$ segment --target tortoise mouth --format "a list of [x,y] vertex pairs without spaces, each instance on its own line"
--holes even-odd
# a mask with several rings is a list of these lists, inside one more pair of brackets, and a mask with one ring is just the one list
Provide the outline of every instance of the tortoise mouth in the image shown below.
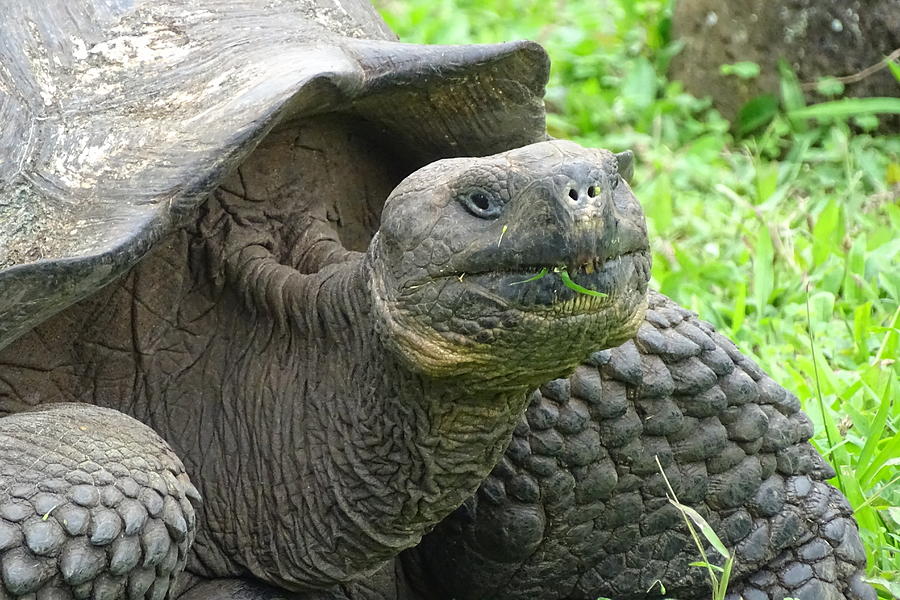
[[493,270],[481,272],[464,272],[437,278],[463,287],[480,296],[487,296],[495,301],[527,311],[555,311],[564,305],[572,306],[580,313],[594,312],[601,309],[609,303],[611,298],[632,290],[640,291],[645,287],[650,275],[650,252],[646,249],[638,249],[605,259],[595,258],[581,264],[565,266],[560,264],[524,266],[506,270]]

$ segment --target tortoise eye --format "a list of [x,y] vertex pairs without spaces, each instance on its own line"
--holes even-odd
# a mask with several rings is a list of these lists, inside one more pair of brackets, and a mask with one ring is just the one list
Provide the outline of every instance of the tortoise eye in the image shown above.
[[475,193],[470,196],[470,200],[475,207],[481,211],[485,211],[489,210],[490,206],[490,201],[488,197],[484,194],[480,193]]
[[478,190],[465,194],[461,199],[462,203],[469,212],[480,218],[496,218],[500,213],[503,205],[497,197],[484,191]]

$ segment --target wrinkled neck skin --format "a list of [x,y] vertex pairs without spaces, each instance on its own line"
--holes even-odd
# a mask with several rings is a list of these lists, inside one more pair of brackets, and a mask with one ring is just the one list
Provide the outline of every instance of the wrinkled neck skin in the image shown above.
[[279,366],[260,365],[268,372],[289,365],[296,369],[291,382],[279,381],[274,400],[249,397],[257,406],[241,407],[258,439],[252,445],[262,465],[259,482],[241,481],[249,490],[224,490],[216,496],[232,498],[231,504],[207,509],[216,524],[216,513],[248,514],[248,520],[237,519],[238,535],[202,536],[197,542],[210,548],[213,564],[222,559],[264,580],[289,589],[329,586],[366,575],[406,548],[414,546],[427,531],[470,496],[499,458],[524,407],[526,388],[505,387],[502,391],[480,391],[474,387],[435,380],[403,368],[381,341],[373,316],[370,286],[372,266],[368,253],[325,268],[313,275],[292,274],[280,280],[281,291],[274,303],[271,284],[256,295],[257,319],[272,321],[256,326],[282,332]]

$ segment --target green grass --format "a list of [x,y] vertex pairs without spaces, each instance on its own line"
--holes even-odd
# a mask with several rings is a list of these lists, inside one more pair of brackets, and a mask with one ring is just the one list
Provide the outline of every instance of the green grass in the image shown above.
[[[554,63],[546,100],[551,134],[615,151],[632,149],[637,155],[634,189],[647,214],[654,248],[654,286],[717,325],[780,382],[799,396],[817,428],[814,442],[839,472],[832,482],[846,494],[855,510],[869,558],[869,575],[884,599],[900,597],[900,390],[897,351],[900,340],[900,137],[874,134],[876,111],[896,111],[900,99],[863,101],[834,98],[835,102],[806,108],[792,74],[784,68],[782,102],[766,98],[748,107],[735,128],[703,101],[684,92],[680,83],[666,78],[667,64],[679,48],[669,38],[669,2],[662,0],[557,1],[465,0],[381,0],[380,9],[404,41],[426,43],[466,43],[532,39],[545,45]],[[746,77],[754,74],[746,65],[735,65]]]

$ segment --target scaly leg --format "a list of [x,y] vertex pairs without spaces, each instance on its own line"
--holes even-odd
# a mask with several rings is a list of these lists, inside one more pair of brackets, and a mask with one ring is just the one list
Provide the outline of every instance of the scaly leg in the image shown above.
[[115,410],[80,404],[51,404],[34,411],[17,414],[0,419],[0,571],[0,598],[150,599],[161,600],[184,567],[197,522],[191,501],[199,501],[199,494],[190,482],[178,457],[153,430]]

